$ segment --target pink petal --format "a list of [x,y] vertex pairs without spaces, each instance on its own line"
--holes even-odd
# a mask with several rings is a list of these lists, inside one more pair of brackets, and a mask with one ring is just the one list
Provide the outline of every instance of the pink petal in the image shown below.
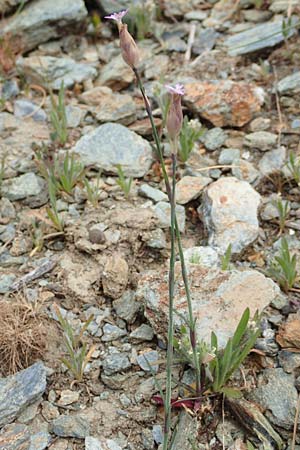
[[177,94],[180,95],[184,95],[184,86],[180,84],[176,84],[175,87],[174,87],[170,85],[165,85],[166,89],[171,93]]
[[128,10],[129,9],[121,11],[120,12],[114,13],[108,16],[103,17],[106,19],[109,19],[114,20],[118,22],[121,22],[123,17],[127,14]]

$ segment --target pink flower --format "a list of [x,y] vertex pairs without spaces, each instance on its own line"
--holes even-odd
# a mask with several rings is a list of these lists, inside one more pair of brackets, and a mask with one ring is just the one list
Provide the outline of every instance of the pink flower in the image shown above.
[[114,13],[108,16],[105,16],[106,19],[111,19],[116,21],[117,23],[119,33],[121,52],[122,50],[122,56],[124,60],[134,71],[139,61],[139,52],[136,44],[133,38],[128,31],[127,24],[122,23],[122,19],[127,13],[129,9],[116,13]]
[[122,18],[127,14],[128,10],[129,9],[121,11],[120,12],[111,14],[111,15],[103,17],[106,19],[109,19],[117,21],[118,23],[122,23]]
[[172,94],[177,94],[181,96],[183,96],[185,92],[184,91],[184,86],[180,84],[176,84],[175,87],[174,87],[170,85],[165,85],[166,89]]
[[173,143],[177,141],[179,135],[182,127],[183,117],[182,109],[181,104],[181,98],[184,94],[184,86],[180,84],[176,84],[175,87],[168,85],[165,86],[167,90],[171,93],[171,100],[169,110],[167,115],[166,126],[168,133],[170,139]]

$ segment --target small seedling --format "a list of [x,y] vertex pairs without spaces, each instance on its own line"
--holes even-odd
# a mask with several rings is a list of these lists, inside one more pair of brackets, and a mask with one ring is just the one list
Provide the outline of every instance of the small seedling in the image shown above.
[[64,227],[64,224],[62,219],[58,212],[57,207],[57,203],[56,194],[57,192],[55,182],[50,178],[49,177],[48,186],[50,203],[51,207],[46,207],[47,214],[52,223],[54,227],[57,231],[63,231]]
[[299,186],[300,184],[300,159],[299,157],[294,154],[296,153],[291,152],[289,156],[289,159],[286,165],[286,166],[292,177]]
[[156,84],[153,90],[153,95],[158,105],[161,112],[162,120],[162,129],[165,127],[166,121],[167,116],[170,105],[170,97],[163,87],[163,85],[161,84]]
[[66,153],[62,166],[60,165],[58,160],[55,161],[54,175],[58,185],[58,188],[63,191],[70,195],[72,194],[74,188],[78,181],[82,178],[84,170],[83,165],[79,162],[75,160],[75,156],[73,153],[70,157],[69,152]]
[[256,313],[253,320],[254,326],[249,327],[250,311],[247,307],[242,316],[234,334],[233,337],[228,340],[224,350],[218,350],[218,340],[216,334],[212,332],[211,337],[211,347],[214,351],[216,356],[209,364],[209,369],[213,380],[211,388],[213,392],[222,392],[222,391],[233,372],[240,366],[248,355],[260,333],[260,329],[257,325],[258,321],[258,314]]
[[194,147],[195,143],[201,136],[205,130],[198,121],[189,121],[187,116],[184,117],[182,128],[179,139],[179,148],[178,152],[180,160],[184,163],[187,161]]
[[129,30],[131,34],[135,34],[138,40],[142,40],[153,33],[153,22],[156,17],[156,6],[154,1],[149,0],[143,3],[134,5],[130,8],[130,16],[128,20],[129,24]]
[[133,179],[132,177],[128,178],[125,178],[124,172],[121,166],[121,165],[118,164],[116,167],[117,167],[118,176],[117,183],[120,187],[122,190],[124,194],[126,199],[130,198],[129,197],[130,192],[132,184]]
[[68,139],[67,120],[65,105],[65,93],[64,82],[62,82],[60,88],[58,95],[58,100],[56,100],[52,91],[50,91],[51,105],[52,108],[50,114],[51,123],[54,131],[50,135],[52,140],[59,143],[61,146],[65,145]]
[[280,200],[282,199],[277,199],[273,204],[277,209],[279,217],[279,235],[281,235],[286,225],[286,222],[288,218],[290,210],[290,204],[288,201]]
[[224,272],[225,271],[230,269],[230,263],[232,251],[232,246],[233,245],[229,244],[224,255],[221,256],[221,268]]
[[199,265],[201,261],[201,258],[199,254],[198,256],[195,252],[190,258],[189,262],[192,264],[197,264]]
[[0,194],[1,192],[2,184],[4,179],[6,167],[6,159],[7,155],[6,154],[2,156],[0,162]]
[[99,206],[98,205],[99,200],[101,192],[100,187],[101,173],[99,170],[95,183],[91,182],[86,178],[84,178],[84,184],[86,189],[87,197],[88,201],[95,207]]
[[64,332],[63,340],[68,354],[68,358],[64,357],[62,359],[63,364],[68,368],[73,375],[76,381],[80,382],[83,380],[83,376],[85,368],[89,361],[95,349],[95,345],[92,345],[90,349],[88,350],[87,344],[82,342],[82,339],[85,332],[93,319],[93,314],[89,317],[82,327],[79,334],[75,335],[74,331],[67,319],[63,317],[57,305],[54,305],[54,309],[60,324]]
[[296,269],[297,259],[295,254],[291,256],[286,238],[281,238],[281,244],[280,255],[276,256],[269,270],[270,276],[274,278],[279,284],[283,291],[287,293],[291,289],[292,289],[297,279],[297,273]]

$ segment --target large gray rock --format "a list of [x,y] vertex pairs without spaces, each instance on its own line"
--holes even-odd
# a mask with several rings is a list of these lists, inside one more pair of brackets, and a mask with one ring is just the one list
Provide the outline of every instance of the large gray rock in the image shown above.
[[[191,294],[193,314],[197,318],[196,331],[198,338],[210,343],[210,335],[213,330],[216,334],[221,347],[225,346],[228,338],[232,336],[245,309],[249,306],[252,316],[258,308],[260,312],[271,303],[279,294],[280,290],[276,283],[259,272],[254,270],[248,270],[244,271],[232,270],[223,271],[219,268],[189,263],[187,268]],[[137,292],[137,298],[145,304],[144,312],[153,329],[160,338],[165,339],[167,334],[168,314],[168,270],[165,268],[160,271],[148,271],[140,276]],[[181,276],[180,264],[178,261],[175,266],[176,274],[174,308],[179,313],[174,315],[175,327],[181,327],[183,318],[187,316],[187,305],[185,292]]]
[[[293,428],[295,417],[295,413],[297,406],[297,399],[298,397],[297,390],[294,384],[294,375],[285,373],[282,368],[269,368],[264,370],[263,374],[259,377],[258,387],[249,394],[250,399],[260,404],[262,408],[267,410],[266,414],[270,421],[281,428],[289,430]],[[298,429],[300,429],[300,420],[298,420]]]
[[16,41],[21,47],[23,52],[33,49],[41,43],[46,42],[50,39],[54,39],[59,37],[70,31],[75,34],[77,32],[82,31],[83,26],[87,13],[83,0],[56,0],[52,7],[48,0],[36,0],[31,2],[18,14],[11,17],[1,31],[0,35],[9,34],[11,39]]
[[41,194],[45,185],[44,180],[40,177],[29,171],[28,173],[21,175],[18,177],[10,179],[4,181],[2,185],[2,195],[13,201],[20,200],[30,197],[37,196]]
[[98,127],[90,133],[82,137],[77,143],[73,149],[74,152],[79,155],[81,162],[86,166],[93,165],[108,172],[117,173],[117,165],[120,164],[124,172],[125,176],[142,177],[148,172],[153,160],[152,151],[149,142],[139,136],[134,132],[130,131],[125,127],[119,124],[108,123]]
[[208,186],[204,192],[202,205],[197,209],[209,233],[209,244],[218,249],[223,254],[230,243],[232,246],[232,253],[239,253],[256,239],[258,235],[259,227],[257,212],[260,201],[260,196],[252,187],[248,182],[239,180],[233,177],[222,178]]
[[291,95],[300,93],[300,71],[299,71],[285,77],[278,82],[277,87],[278,92],[282,95]]
[[72,437],[80,439],[87,437],[90,433],[90,426],[88,421],[83,417],[79,415],[62,415],[52,421],[52,430],[55,435],[62,437]]
[[[285,38],[282,32],[283,30],[283,25],[282,21],[278,21],[274,22],[268,22],[250,28],[250,29],[234,35],[225,40],[224,44],[228,47],[228,53],[233,56],[246,54],[274,46],[284,41]],[[296,33],[296,29],[292,28],[287,31],[287,36],[290,37]],[[292,25],[295,25],[297,21],[297,17],[292,17]]]
[[0,426],[2,426],[12,422],[26,407],[39,399],[45,391],[46,387],[46,373],[45,366],[40,362],[38,362],[28,368],[8,377],[0,379]]
[[17,67],[26,77],[30,81],[46,87],[50,87],[55,90],[59,90],[63,81],[65,88],[71,87],[76,83],[80,83],[86,80],[95,78],[97,74],[97,70],[93,67],[87,64],[77,62],[71,58],[68,57],[64,58],[58,58],[50,56],[30,56],[28,57],[20,57],[17,61]]

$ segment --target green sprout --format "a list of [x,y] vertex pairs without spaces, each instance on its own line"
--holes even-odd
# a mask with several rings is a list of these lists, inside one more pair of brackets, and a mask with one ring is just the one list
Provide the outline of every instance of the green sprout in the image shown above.
[[269,275],[277,281],[284,292],[288,293],[287,292],[292,289],[296,282],[298,274],[296,269],[297,259],[295,254],[291,256],[286,238],[281,238],[281,244],[280,255],[275,257],[269,270]]
[[2,185],[5,175],[6,165],[6,161],[7,155],[5,154],[1,157],[0,164],[0,194],[1,192]]
[[99,171],[95,183],[91,182],[85,177],[83,181],[86,189],[87,198],[90,203],[95,207],[99,206],[98,205],[99,200],[101,192],[100,185],[101,175],[101,171]]
[[218,340],[216,334],[212,332],[211,337],[211,348],[214,350],[216,357],[209,362],[209,369],[213,380],[211,388],[213,392],[222,392],[229,379],[236,369],[238,369],[250,352],[260,333],[260,330],[258,326],[258,313],[256,313],[253,320],[254,326],[249,326],[250,311],[247,307],[243,314],[232,338],[229,338],[224,349],[218,349]]
[[187,161],[194,147],[195,143],[203,134],[205,130],[199,122],[193,120],[189,121],[187,116],[185,116],[183,122],[182,128],[180,133],[179,142],[179,148],[178,152],[180,160],[184,163]]
[[83,379],[84,371],[92,355],[95,350],[95,344],[88,350],[87,344],[82,342],[82,339],[85,332],[93,319],[93,314],[89,317],[82,327],[79,334],[75,335],[74,331],[71,326],[67,319],[63,317],[60,310],[57,305],[54,305],[54,309],[60,324],[64,332],[63,340],[68,356],[61,359],[63,363],[70,371],[73,375],[76,381],[81,382]]
[[115,167],[117,167],[118,176],[117,183],[122,190],[124,194],[126,199],[130,198],[129,197],[130,192],[132,184],[133,179],[132,177],[128,178],[125,178],[124,172],[120,164],[119,164]]
[[299,156],[296,156],[295,153],[291,152],[289,156],[289,159],[286,165],[287,168],[290,173],[291,176],[299,186],[300,184],[300,160]]
[[66,153],[62,166],[60,165],[58,161],[55,161],[54,175],[58,184],[58,188],[63,191],[70,195],[72,194],[74,188],[77,183],[83,176],[84,168],[82,164],[75,159],[75,155],[73,153],[70,157],[69,152]]
[[286,222],[288,218],[290,210],[290,203],[287,201],[281,200],[280,198],[273,202],[273,204],[277,209],[279,217],[279,235],[281,235],[286,225]]
[[54,131],[50,135],[52,140],[56,142],[57,141],[61,146],[65,145],[68,139],[67,120],[65,104],[65,93],[64,82],[62,81],[59,91],[58,96],[58,102],[55,98],[52,91],[50,92],[51,104],[52,110],[51,108],[50,117],[51,123]]
[[221,268],[224,272],[225,271],[230,269],[230,263],[232,252],[232,246],[233,245],[229,244],[224,255],[221,256]]
[[57,192],[57,189],[55,184],[51,178],[50,177],[48,181],[48,185],[50,204],[52,206],[46,208],[47,214],[52,223],[54,227],[57,231],[62,232],[64,228],[64,224],[62,219],[58,212],[57,205],[57,200],[56,196]]
[[153,33],[154,27],[154,20],[157,14],[156,9],[155,1],[149,0],[148,1],[144,1],[140,4],[133,5],[130,9],[130,15],[128,19],[128,24],[129,30],[131,34],[135,34],[138,40],[142,40]]

